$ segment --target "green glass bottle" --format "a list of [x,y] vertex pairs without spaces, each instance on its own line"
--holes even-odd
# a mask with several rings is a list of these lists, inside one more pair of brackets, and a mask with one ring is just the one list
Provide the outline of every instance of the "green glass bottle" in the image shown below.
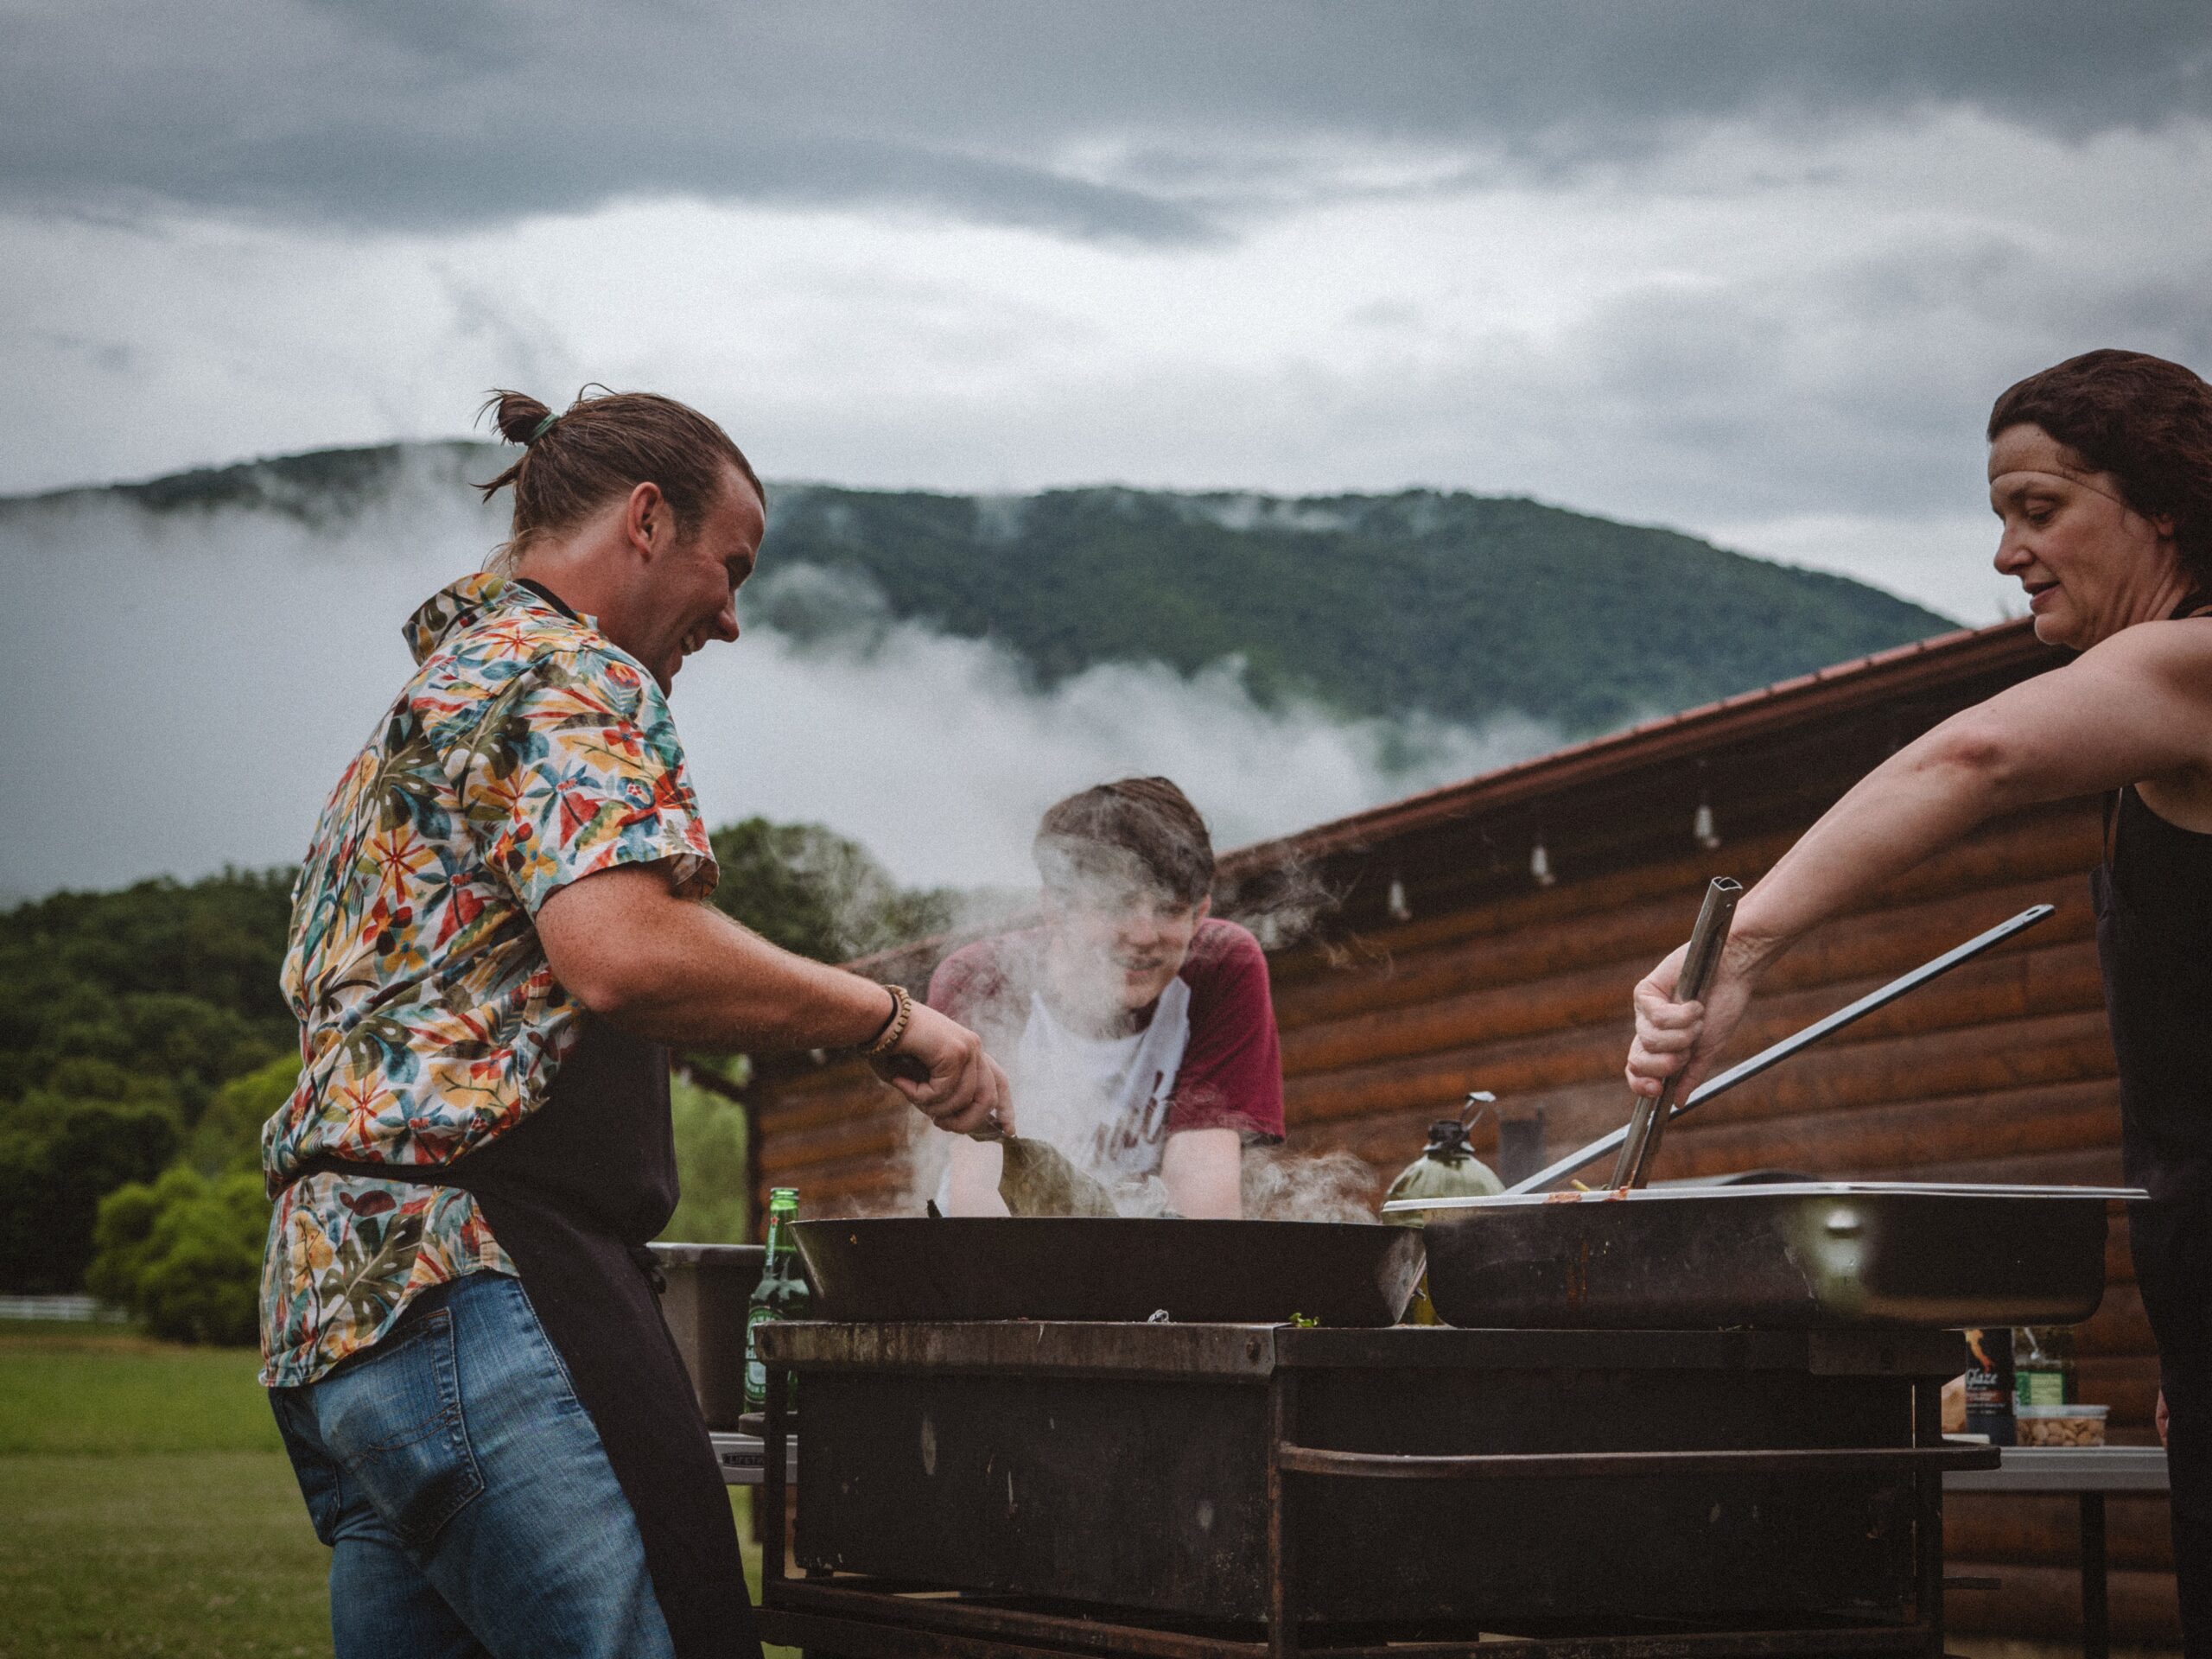
[[2074,1329],[2064,1326],[2024,1326],[2015,1328],[2013,1340],[2015,1402],[2021,1406],[2058,1406],[2074,1403],[2077,1398],[2075,1383],[2078,1366]]
[[[802,1271],[790,1224],[797,1219],[798,1197],[796,1188],[772,1188],[765,1258],[761,1276],[750,1300],[747,1321],[745,1398],[748,1410],[764,1410],[767,1394],[766,1370],[757,1352],[755,1332],[760,1325],[776,1320],[804,1319],[810,1308],[810,1295]],[[785,1400],[795,1404],[795,1377]]]

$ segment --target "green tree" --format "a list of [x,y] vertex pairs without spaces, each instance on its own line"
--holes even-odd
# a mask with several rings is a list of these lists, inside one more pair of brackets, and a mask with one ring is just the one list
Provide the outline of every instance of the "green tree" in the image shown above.
[[100,1203],[94,1236],[98,1249],[86,1279],[94,1294],[130,1309],[158,1336],[178,1341],[242,1346],[256,1339],[262,1259],[270,1208],[257,1175],[238,1172],[212,1182],[185,1165],[177,1165],[150,1185],[132,1182],[111,1192]]
[[93,1231],[94,1254],[85,1276],[86,1289],[100,1300],[116,1307],[132,1309],[138,1305],[140,1278],[152,1256],[154,1228],[166,1210],[206,1194],[207,1182],[181,1163],[168,1168],[152,1182],[130,1181],[105,1196],[99,1204]]
[[276,982],[288,929],[291,871],[229,872],[187,885],[162,879],[108,893],[61,893],[0,913],[0,1102],[16,1100],[35,1088],[75,1096],[119,1099],[149,1090],[176,1103],[184,1125],[194,1122],[220,1084],[294,1049],[297,1035]]
[[682,1187],[681,1201],[661,1236],[686,1243],[746,1243],[751,1238],[747,1115],[740,1103],[709,1090],[680,1076],[672,1083],[672,1112],[677,1157]]
[[756,816],[714,831],[710,840],[721,875],[713,902],[772,943],[818,961],[842,962],[901,944],[950,927],[959,895],[948,889],[904,890],[859,843],[814,823],[778,824]]
[[35,1092],[0,1111],[0,1288],[33,1294],[76,1290],[92,1254],[93,1224],[101,1197],[125,1183],[149,1179],[170,1161],[180,1142],[174,1110],[159,1103],[66,1099],[44,1091]]
[[231,1172],[256,1173],[261,1168],[260,1140],[263,1126],[285,1105],[297,1084],[302,1065],[296,1055],[286,1055],[222,1084],[193,1129],[187,1146],[186,1157],[194,1168],[210,1177]]
[[[228,872],[198,881],[149,880],[110,893],[61,893],[0,912],[0,1288],[29,1292],[76,1290],[94,1253],[94,1221],[101,1198],[128,1184],[151,1181],[191,1140],[211,1173],[239,1162],[245,1117],[265,1100],[278,1067],[296,1050],[296,1028],[276,982],[289,924],[290,871]],[[234,1080],[260,1076],[265,1086],[234,1099],[225,1093]],[[219,1101],[227,1103],[204,1136],[197,1129]]]

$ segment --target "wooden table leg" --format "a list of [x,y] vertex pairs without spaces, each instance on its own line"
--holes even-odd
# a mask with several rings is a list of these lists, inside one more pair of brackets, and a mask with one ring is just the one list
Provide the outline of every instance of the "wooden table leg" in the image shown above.
[[2080,1550],[2084,1659],[2109,1659],[2109,1626],[2106,1500],[2103,1492],[2086,1491],[2080,1496]]

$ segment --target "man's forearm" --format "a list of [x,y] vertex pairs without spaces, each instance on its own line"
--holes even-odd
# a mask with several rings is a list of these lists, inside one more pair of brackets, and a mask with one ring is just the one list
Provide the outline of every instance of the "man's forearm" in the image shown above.
[[1242,1213],[1242,1136],[1233,1128],[1203,1128],[1179,1132],[1169,1137],[1163,1150],[1160,1179],[1178,1214],[1191,1218],[1238,1218]]
[[704,904],[675,899],[650,869],[613,871],[586,879],[548,901],[538,923],[557,977],[586,1005],[627,1030],[658,1041],[719,1047],[834,1048],[865,1044],[881,1029],[893,1010],[891,995],[883,986],[782,950]]
[[887,989],[851,973],[787,952],[702,904],[678,904],[684,916],[656,941],[665,971],[645,976],[631,998],[609,1015],[626,1029],[664,1042],[781,1049],[836,1048],[859,1046],[874,1038],[892,1013]]

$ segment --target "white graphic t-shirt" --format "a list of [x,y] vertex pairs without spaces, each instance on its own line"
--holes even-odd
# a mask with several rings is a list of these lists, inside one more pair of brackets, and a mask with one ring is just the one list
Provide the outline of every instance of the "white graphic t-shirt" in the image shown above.
[[1282,1078],[1265,955],[1250,932],[1233,923],[1211,918],[1199,925],[1183,969],[1128,1033],[1102,1038],[1071,1029],[1041,993],[1046,935],[1039,928],[976,942],[946,957],[931,980],[929,1003],[977,1032],[1008,1074],[1020,1134],[1051,1142],[1087,1173],[1115,1189],[1125,1212],[1136,1213],[1164,1204],[1157,1179],[1167,1139],[1178,1132],[1217,1127],[1236,1128],[1247,1142],[1279,1142],[1283,1135]]
[[1054,1014],[1041,992],[1032,992],[1030,1013],[1014,1050],[1004,1063],[1023,1135],[1048,1141],[1065,1151],[1079,1167],[1110,1185],[1138,1182],[1159,1172],[1166,1136],[1168,1109],[1189,1038],[1190,987],[1178,977],[1162,992],[1147,1026],[1126,1036],[1101,1039],[1074,1033]]

